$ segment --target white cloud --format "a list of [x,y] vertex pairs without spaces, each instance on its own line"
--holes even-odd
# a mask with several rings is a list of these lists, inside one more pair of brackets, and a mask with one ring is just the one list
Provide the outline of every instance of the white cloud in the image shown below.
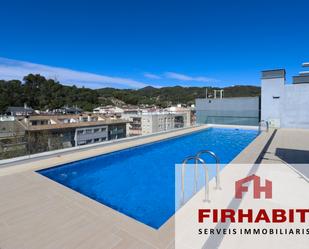
[[144,76],[151,79],[161,79],[162,77],[158,75],[150,73],[144,73]]
[[[146,83],[134,80],[129,78],[115,77],[91,73],[79,71],[58,67],[49,66],[45,65],[37,64],[24,61],[14,60],[0,57],[0,79],[10,80],[11,79],[22,79],[26,75],[30,73],[36,74],[40,74],[48,78],[57,79],[61,83],[89,87],[96,88],[108,87],[125,88],[141,88],[150,85]],[[154,87],[160,87],[159,85]]]
[[181,81],[190,81],[203,82],[207,83],[212,82],[217,82],[219,81],[215,79],[202,76],[197,76],[195,77],[183,74],[181,74],[173,72],[167,72],[164,74],[166,78],[173,79]]

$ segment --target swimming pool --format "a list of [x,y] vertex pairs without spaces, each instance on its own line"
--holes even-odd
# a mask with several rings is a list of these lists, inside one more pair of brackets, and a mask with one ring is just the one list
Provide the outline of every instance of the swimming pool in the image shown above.
[[[215,128],[211,128],[192,133],[178,137],[103,155],[51,168],[38,171],[41,174],[76,191],[135,219],[156,229],[166,222],[175,212],[175,164],[179,164],[187,156],[194,155],[200,150],[206,149],[214,151],[220,158],[223,164],[229,163],[233,159],[256,137],[258,132],[254,130],[226,129]],[[215,173],[214,168],[211,168],[209,174],[211,179]],[[207,158],[207,162],[214,163],[213,158]]]

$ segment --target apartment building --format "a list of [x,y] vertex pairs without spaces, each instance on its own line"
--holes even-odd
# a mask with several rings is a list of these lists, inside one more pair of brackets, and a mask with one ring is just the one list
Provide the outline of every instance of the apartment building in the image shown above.
[[98,107],[94,109],[93,108],[93,113],[106,114],[121,114],[125,111],[123,109],[118,107],[112,106],[101,106],[103,107]]
[[[123,113],[121,114],[121,118],[129,121],[129,123],[127,125],[127,132],[129,136],[133,136],[142,135],[142,116],[143,110],[138,108],[131,108],[129,109],[124,109]],[[143,111],[146,112],[146,110]]]
[[94,143],[106,141],[108,140],[108,126],[106,125],[102,126],[98,126],[83,128],[76,128],[74,137],[75,145],[77,146]]
[[142,135],[142,117],[141,115],[137,115],[136,116],[132,116],[130,117],[131,123],[130,121],[128,129],[130,136]]
[[20,155],[24,155],[26,152],[25,131],[21,125],[17,122],[16,123],[16,118],[13,116],[0,116],[0,159],[3,159],[11,155],[17,156]]
[[33,153],[56,149],[65,148],[101,142],[109,140],[118,139],[126,137],[126,126],[128,122],[127,120],[105,118],[98,115],[90,114],[82,114],[80,115],[63,115],[41,116],[34,116],[26,117],[18,121],[24,127],[26,139],[31,147],[29,150]]
[[175,128],[179,128],[184,127],[183,117],[182,115],[178,116],[177,117],[177,121],[174,114],[167,112],[155,112],[153,113],[144,113],[142,116],[142,123],[141,121],[142,129],[142,134],[148,134],[170,130]]
[[11,106],[7,108],[6,112],[8,115],[15,116],[21,116],[30,115],[34,113],[34,110],[30,107],[27,106],[27,104],[23,104],[25,105],[22,107]]
[[122,118],[130,121],[128,129],[128,133],[130,136],[150,134],[153,133],[165,131],[177,128],[187,127],[191,125],[191,110],[171,110],[169,109],[152,111],[154,110],[146,110],[136,109],[134,113],[132,110],[123,113]]

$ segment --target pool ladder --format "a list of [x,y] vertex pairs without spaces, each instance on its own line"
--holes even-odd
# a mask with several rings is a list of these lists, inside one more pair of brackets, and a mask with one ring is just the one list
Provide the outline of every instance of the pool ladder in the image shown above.
[[199,161],[203,166],[205,174],[205,200],[206,202],[210,202],[209,193],[209,177],[208,168],[205,162],[201,157],[202,154],[208,154],[215,158],[216,162],[216,189],[221,189],[220,180],[220,161],[218,157],[214,152],[207,150],[203,150],[198,152],[195,156],[190,156],[184,159],[182,163],[181,176],[181,206],[185,204],[185,169],[187,164],[189,160],[194,160],[195,165],[194,166],[194,193],[196,193],[198,189],[198,169]]
[[258,130],[260,134],[262,130],[262,125],[265,124],[266,130],[267,133],[269,130],[269,122],[266,120],[261,120],[259,123],[259,125]]

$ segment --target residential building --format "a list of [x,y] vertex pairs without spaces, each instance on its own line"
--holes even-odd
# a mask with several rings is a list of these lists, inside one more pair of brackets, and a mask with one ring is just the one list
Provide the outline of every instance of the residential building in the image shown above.
[[[309,103],[309,72],[307,71],[300,72],[299,75],[293,77],[291,85],[286,82],[286,71],[283,69],[272,70],[262,71],[262,75],[261,84],[262,88],[261,107],[261,119],[268,121],[270,126],[278,128],[280,127],[291,128],[309,128],[309,113],[308,109]],[[309,67],[309,63],[304,63],[302,67]]]
[[30,107],[28,107],[25,103],[24,107],[17,107],[11,106],[7,108],[6,112],[8,115],[15,116],[23,116],[30,115],[34,113],[34,110]]
[[129,125],[128,132],[130,136],[139,135],[149,134],[158,132],[165,131],[177,128],[188,127],[192,124],[190,122],[191,120],[190,111],[180,111],[172,110],[174,111],[160,110],[155,111],[151,110],[140,110],[140,109],[133,112],[132,110],[128,113],[124,112],[122,118],[126,119],[131,121]]
[[21,117],[16,118],[12,116],[6,117],[1,117],[0,122],[0,159],[13,157],[59,149],[95,143],[103,142],[109,140],[119,139],[127,136],[127,120],[106,118],[98,115],[89,114],[87,115],[40,115]]
[[59,147],[69,147],[101,142],[108,140],[126,137],[126,125],[128,121],[122,120],[116,120],[105,118],[97,115],[87,114],[82,115],[68,115],[46,116],[33,116],[24,118],[21,122],[24,126],[27,134],[41,139],[45,135],[47,138],[47,144],[50,149],[54,146]]
[[87,144],[100,142],[107,141],[108,139],[108,126],[106,125],[102,126],[98,126],[83,128],[76,128],[74,137],[75,145],[77,146]]
[[144,113],[142,116],[142,134],[148,134],[170,130],[176,128],[180,128],[185,127],[184,120],[184,116],[179,114],[176,118],[175,114],[174,114],[167,112],[154,112],[150,113]]
[[178,106],[167,107],[169,108],[163,109],[166,111],[175,114],[186,114],[186,117],[184,121],[186,122],[186,127],[191,126],[195,124],[195,107],[194,105],[190,107],[185,107],[180,104],[176,105]]
[[102,114],[117,114],[121,115],[124,111],[123,109],[115,106],[104,106],[102,107],[98,107],[94,109],[93,108],[93,113]]
[[75,106],[76,107],[72,107],[64,106],[64,107],[57,109],[52,110],[51,112],[55,114],[65,115],[66,114],[81,114],[83,112],[82,109],[79,108]]
[[17,156],[26,154],[26,150],[25,131],[21,125],[17,122],[16,123],[16,118],[13,116],[4,116],[0,117],[0,159],[4,159],[4,158]]
[[129,136],[133,136],[142,135],[142,114],[143,110],[138,108],[126,108],[128,109],[124,109],[124,111],[120,117],[124,119],[129,121],[131,122],[127,124],[127,128],[128,134]]

